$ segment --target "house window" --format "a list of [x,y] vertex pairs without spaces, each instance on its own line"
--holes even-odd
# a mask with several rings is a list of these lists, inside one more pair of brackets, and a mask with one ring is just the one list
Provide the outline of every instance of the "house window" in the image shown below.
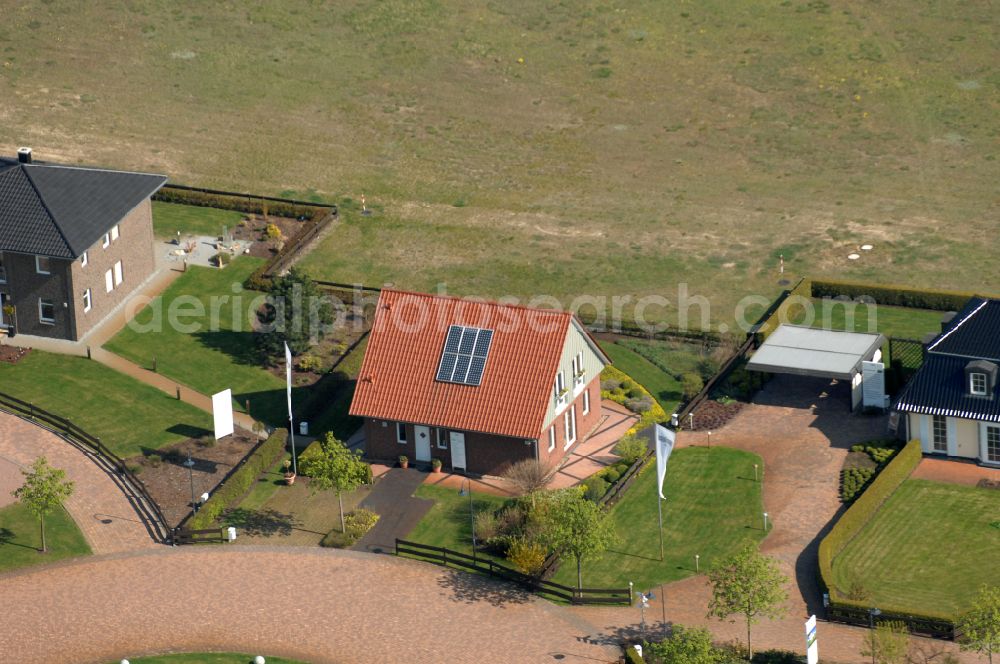
[[36,255],[35,257],[36,269],[36,273],[46,275],[50,274],[50,261],[49,257]]
[[7,278],[6,269],[3,263],[3,259],[0,255],[0,284],[4,284],[7,283]]
[[936,452],[946,453],[948,451],[947,442],[947,417],[935,414],[932,418],[932,427],[933,451]]
[[556,439],[555,426],[551,424],[548,434],[548,438],[549,442],[548,447],[548,451],[550,452],[554,450],[556,443]]
[[38,300],[39,312],[39,318],[42,323],[51,324],[55,324],[55,308],[54,303],[50,300],[40,299]]
[[1000,427],[994,426],[986,426],[986,461],[993,463],[1000,463]]
[[113,241],[117,240],[119,237],[119,225],[117,224],[113,226],[110,232],[110,240]]
[[114,289],[114,286],[112,270],[108,269],[105,274],[105,280],[106,292],[109,293]]
[[84,312],[90,312],[92,305],[92,294],[91,289],[87,288],[83,293],[83,302]]
[[110,242],[110,234],[106,232],[103,236],[102,241],[102,248],[106,248],[109,246]]
[[590,411],[590,401],[589,390],[585,390],[583,393],[583,415],[587,415]]
[[987,395],[987,376],[983,373],[970,373],[970,391],[972,395]]
[[557,375],[554,388],[556,407],[566,403],[566,391],[564,376],[564,372],[560,370]]
[[123,262],[119,261],[114,264],[113,268],[114,272],[114,283],[115,287],[120,286],[123,280],[122,263]]
[[396,423],[397,435],[397,442],[403,444],[407,444],[407,432],[405,423],[398,422]]
[[89,260],[88,253],[85,251],[80,257],[81,266],[85,268],[88,264]]
[[584,384],[585,372],[583,362],[583,352],[581,351],[572,359],[572,369],[574,386],[580,386]]
[[573,405],[566,413],[564,417],[566,438],[564,446],[564,449],[567,448],[575,442],[576,438],[576,428],[575,405]]
[[448,432],[444,429],[437,429],[437,449],[447,449],[448,445]]

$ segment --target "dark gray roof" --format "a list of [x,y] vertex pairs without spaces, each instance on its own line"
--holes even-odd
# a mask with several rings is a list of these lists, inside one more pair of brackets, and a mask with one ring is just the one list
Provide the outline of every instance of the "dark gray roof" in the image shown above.
[[962,310],[952,320],[944,332],[928,345],[928,352],[1000,361],[1000,300],[979,298],[971,298]]
[[75,259],[134,208],[158,190],[167,181],[165,176],[148,174],[62,166],[36,163],[22,164],[12,160],[0,159],[0,250]]
[[941,415],[988,421],[1000,422],[1000,385],[994,386],[992,395],[982,396],[969,396],[966,384],[965,368],[971,360],[964,357],[929,353],[923,365],[904,390],[899,399],[897,409],[902,411],[935,415]]

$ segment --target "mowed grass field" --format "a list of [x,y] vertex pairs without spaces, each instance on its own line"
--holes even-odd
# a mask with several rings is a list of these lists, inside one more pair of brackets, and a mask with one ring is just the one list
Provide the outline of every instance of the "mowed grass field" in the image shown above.
[[[665,296],[672,304],[645,310],[646,318],[673,319],[680,283],[711,300],[711,320],[733,323],[735,304],[746,294],[776,295],[778,257],[784,257],[787,277],[810,274],[995,292],[1000,289],[1000,264],[993,259],[1000,218],[996,189],[1000,100],[996,8],[985,0],[928,3],[791,0],[745,3],[671,0],[466,3],[455,0],[348,0],[344,2],[207,4],[186,0],[115,4],[30,0],[5,8],[0,26],[0,151],[31,144],[41,159],[163,172],[179,183],[339,201],[344,205],[343,225],[317,245],[304,264],[317,276],[343,282],[384,283],[425,290],[443,283],[451,293],[490,296],[554,295],[566,307],[575,296]],[[362,218],[355,209],[362,192],[376,214]],[[863,242],[875,247],[856,262],[845,257]]]
[[903,483],[852,542],[835,558],[833,566],[834,582],[841,588],[850,588],[852,580],[859,582],[871,593],[872,605],[887,609],[891,607],[956,615],[970,608],[980,586],[1000,584],[1000,568],[995,564],[1000,543],[1000,529],[993,524],[1000,514],[1000,491],[923,480],[911,479]]

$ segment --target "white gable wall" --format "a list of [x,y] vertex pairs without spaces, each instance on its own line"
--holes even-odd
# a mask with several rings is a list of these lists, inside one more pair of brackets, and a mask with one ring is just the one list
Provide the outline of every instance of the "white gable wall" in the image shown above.
[[[552,385],[549,391],[548,404],[544,420],[543,431],[547,429],[554,420],[586,385],[596,377],[606,365],[604,360],[593,347],[589,338],[574,318],[570,323],[560,358],[559,369],[563,372],[564,384],[569,389],[562,404],[557,407],[554,388],[556,377],[552,376]],[[575,384],[572,372],[573,359],[579,352],[583,352],[583,365],[585,374],[580,385]]]

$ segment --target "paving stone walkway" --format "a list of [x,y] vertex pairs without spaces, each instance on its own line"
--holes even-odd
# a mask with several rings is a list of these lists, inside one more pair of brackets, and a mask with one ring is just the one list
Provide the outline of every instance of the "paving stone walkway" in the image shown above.
[[380,517],[374,528],[359,540],[352,548],[358,551],[365,551],[375,553],[394,552],[396,538],[404,539],[413,529],[434,504],[433,500],[414,497],[414,493],[423,482],[426,474],[420,470],[411,468],[392,468],[376,482],[369,495],[361,502],[360,506],[376,512]]
[[119,479],[108,473],[92,459],[92,455],[39,426],[7,413],[0,413],[0,505],[11,502],[10,491],[24,483],[20,470],[29,467],[38,456],[46,456],[51,466],[65,470],[69,479],[75,482],[75,490],[66,503],[66,507],[96,554],[110,553],[149,548],[157,546],[136,511],[119,485]]
[[538,662],[596,663],[617,661],[617,649],[589,638],[595,628],[567,610],[484,578],[405,559],[329,549],[219,546],[170,548],[84,560],[0,576],[4,602],[0,646],[4,660],[22,664],[99,663],[167,651],[261,651],[318,664],[423,663]]

